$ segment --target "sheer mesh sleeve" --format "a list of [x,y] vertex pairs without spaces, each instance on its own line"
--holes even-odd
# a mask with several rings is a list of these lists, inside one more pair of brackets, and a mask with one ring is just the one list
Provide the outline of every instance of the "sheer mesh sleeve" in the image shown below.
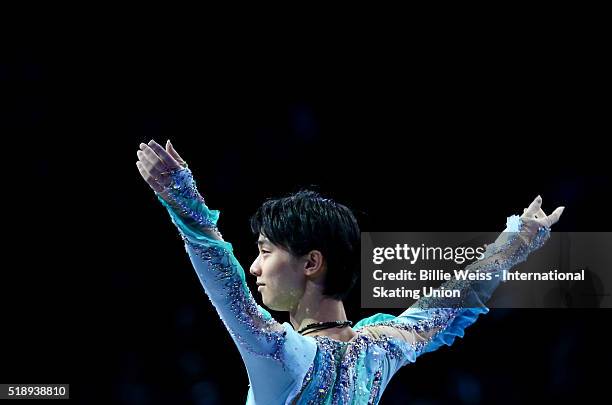
[[[246,283],[244,270],[234,255],[232,245],[222,240],[216,228],[219,212],[209,210],[204,201],[195,188],[195,183],[190,173],[181,172],[174,177],[175,200],[158,195],[159,200],[166,209],[184,241],[187,253],[206,294],[212,303],[238,348],[245,363],[255,398],[258,403],[273,403],[278,398],[285,398],[300,387],[296,384],[302,381],[316,353],[316,343],[299,335],[288,323],[280,324],[271,317],[270,313],[256,303]],[[271,378],[276,384],[269,384]]]
[[397,367],[413,362],[422,354],[436,350],[443,345],[452,345],[456,337],[463,337],[465,329],[476,321],[480,314],[486,314],[489,310],[485,305],[501,281],[501,273],[526,260],[529,254],[543,245],[550,235],[550,228],[541,228],[534,234],[530,234],[525,230],[522,220],[517,216],[508,217],[506,230],[499,236],[495,242],[487,247],[484,257],[464,269],[468,271],[489,274],[488,279],[476,281],[459,281],[454,279],[441,284],[446,289],[458,289],[461,293],[459,298],[433,297],[423,297],[398,316],[386,314],[377,314],[358,323],[356,327],[368,328],[371,334],[394,338],[401,348],[402,354],[397,362]]

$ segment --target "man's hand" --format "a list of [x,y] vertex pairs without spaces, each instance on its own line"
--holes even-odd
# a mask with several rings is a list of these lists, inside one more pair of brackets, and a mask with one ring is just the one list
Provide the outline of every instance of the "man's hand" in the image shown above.
[[186,166],[185,162],[175,150],[168,139],[165,150],[156,142],[152,140],[147,144],[141,143],[137,155],[139,160],[136,164],[140,173],[144,179],[154,191],[158,193],[167,201],[165,188],[170,184],[171,180],[169,173],[172,171]]
[[556,223],[557,223],[565,207],[559,207],[553,211],[549,216],[541,209],[542,199],[539,195],[529,206],[530,207],[524,209],[521,219],[524,224],[523,232],[520,234],[527,239],[526,242],[529,242],[537,233],[540,227],[545,227],[549,228]]
[[[175,150],[168,139],[165,149],[152,139],[148,144],[140,143],[140,150],[137,151],[138,160],[136,164],[140,173],[143,178],[156,193],[179,212],[181,207],[176,204],[169,191],[168,187],[172,181],[170,173],[175,170],[188,167],[186,163]],[[223,241],[222,235],[216,227],[202,227],[201,231],[206,233],[210,237],[214,239]],[[199,223],[194,218],[186,217],[183,219],[196,227]]]

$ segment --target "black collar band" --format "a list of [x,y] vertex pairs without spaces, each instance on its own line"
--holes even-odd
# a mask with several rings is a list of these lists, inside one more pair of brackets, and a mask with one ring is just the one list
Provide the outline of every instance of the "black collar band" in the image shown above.
[[327,322],[320,322],[309,324],[297,332],[303,335],[305,331],[310,330],[306,334],[321,330],[335,327],[340,328],[348,326],[352,326],[352,321],[331,321]]

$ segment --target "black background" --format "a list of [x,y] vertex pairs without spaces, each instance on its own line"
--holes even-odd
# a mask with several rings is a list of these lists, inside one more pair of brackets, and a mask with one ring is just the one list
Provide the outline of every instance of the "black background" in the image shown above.
[[[44,31],[18,41],[0,67],[5,99],[2,116],[5,163],[5,264],[3,268],[1,381],[8,383],[70,383],[74,403],[244,403],[249,382],[239,355],[196,278],[173,224],[135,168],[139,142],[170,140],[190,165],[210,207],[221,210],[220,228],[246,270],[257,254],[247,219],[266,198],[283,196],[302,187],[312,187],[354,209],[364,231],[502,231],[507,216],[520,212],[540,193],[547,212],[562,204],[567,207],[555,231],[609,231],[609,118],[607,68],[597,43],[541,36],[536,39],[509,39],[477,44],[447,36],[429,46],[414,38],[398,44],[340,35],[333,42],[315,41],[307,35],[284,42],[282,32],[231,37],[230,30],[182,32],[176,33],[164,25],[113,36],[113,28],[100,25],[94,33],[73,30],[60,37],[48,37]],[[609,309],[570,309],[548,310],[493,310],[465,332],[467,336],[399,371],[384,393],[382,403],[512,403],[532,401],[560,402],[602,395],[610,357],[608,339]],[[349,319],[357,320],[374,312],[360,309],[357,289],[346,303]],[[288,321],[285,313],[273,313],[279,321]]]

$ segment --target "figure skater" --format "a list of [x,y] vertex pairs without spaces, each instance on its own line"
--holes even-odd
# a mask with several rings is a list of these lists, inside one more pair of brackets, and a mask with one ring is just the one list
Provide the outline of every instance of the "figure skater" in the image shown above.
[[[233,254],[232,245],[224,240],[217,227],[219,211],[209,209],[198,190],[190,169],[168,140],[164,148],[153,140],[139,145],[137,167],[144,180],[149,184],[177,227],[197,276],[240,352],[250,380],[246,403],[262,405],[283,404],[376,404],[393,375],[403,366],[415,362],[420,355],[453,343],[456,336],[462,337],[466,328],[489,310],[485,304],[501,280],[493,276],[491,281],[451,282],[461,288],[465,306],[441,298],[423,297],[398,316],[380,313],[353,324],[347,319],[342,301],[358,280],[360,241],[360,232],[356,219],[347,207],[311,191],[302,191],[285,198],[266,201],[251,218],[251,227],[256,236],[259,254],[250,267],[250,274],[255,277],[263,305],[273,310],[289,312],[290,322],[279,323],[261,306],[256,303],[245,281],[245,272]],[[484,257],[468,266],[466,270],[500,273],[525,260],[530,253],[544,244],[550,234],[550,227],[559,220],[563,206],[547,216],[541,208],[539,195],[521,215],[508,218],[506,229],[495,242],[488,246]]]

